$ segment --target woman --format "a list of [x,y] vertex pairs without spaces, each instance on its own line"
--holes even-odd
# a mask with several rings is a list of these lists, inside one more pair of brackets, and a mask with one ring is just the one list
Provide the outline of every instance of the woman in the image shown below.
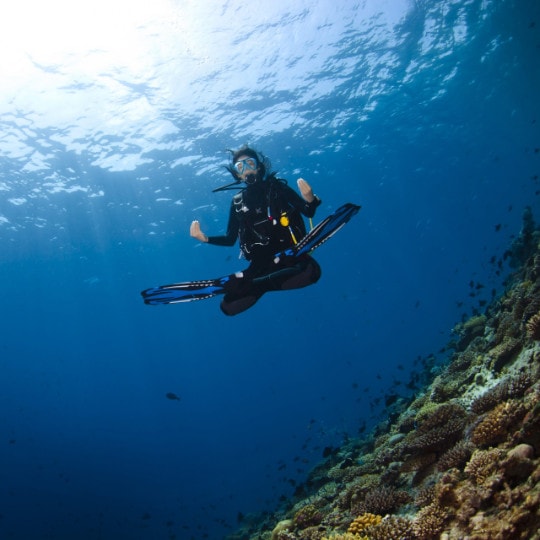
[[221,236],[208,236],[202,232],[198,221],[192,221],[189,234],[201,242],[217,245],[232,246],[238,238],[243,256],[250,262],[248,269],[230,276],[225,286],[226,292],[221,304],[222,311],[228,315],[235,315],[251,307],[265,292],[298,288],[314,284],[320,277],[321,271],[317,262],[308,254],[297,257],[282,257],[276,262],[276,254],[293,246],[307,233],[302,215],[312,218],[321,202],[304,179],[299,179],[297,183],[302,197],[290,188],[285,180],[277,178],[273,172],[269,172],[271,162],[264,156],[247,145],[232,153],[231,164],[226,167],[238,183],[244,183],[245,187],[232,200],[226,234]]

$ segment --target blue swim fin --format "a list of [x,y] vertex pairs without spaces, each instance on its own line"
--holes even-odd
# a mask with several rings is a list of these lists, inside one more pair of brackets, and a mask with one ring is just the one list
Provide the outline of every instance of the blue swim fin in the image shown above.
[[[144,302],[150,305],[180,303],[206,299],[226,293],[225,286],[232,276],[225,276],[211,280],[204,280],[176,283],[147,289],[141,292]],[[317,249],[345,225],[353,216],[357,214],[361,207],[350,203],[346,203],[312,229],[298,244],[282,252],[277,253],[274,260],[277,264],[283,257],[298,257]]]
[[355,215],[356,215],[362,207],[351,203],[346,203],[318,224],[303,238],[293,247],[277,254],[275,259],[277,263],[281,257],[299,256],[311,252],[319,247],[329,239],[336,233]]
[[150,288],[141,292],[144,302],[149,305],[170,304],[201,300],[213,297],[225,293],[225,284],[229,279],[229,275],[215,280],[204,280],[178,283]]

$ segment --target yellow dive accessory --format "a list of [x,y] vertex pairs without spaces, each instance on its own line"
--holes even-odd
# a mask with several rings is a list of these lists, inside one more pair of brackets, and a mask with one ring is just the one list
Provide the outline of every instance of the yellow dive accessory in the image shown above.
[[298,243],[296,238],[290,226],[290,222],[286,212],[283,212],[280,217],[280,224],[284,227],[288,227],[292,239],[294,244]]

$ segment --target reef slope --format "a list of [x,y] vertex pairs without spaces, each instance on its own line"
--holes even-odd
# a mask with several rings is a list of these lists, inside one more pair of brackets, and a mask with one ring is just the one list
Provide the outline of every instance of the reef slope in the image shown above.
[[448,361],[427,386],[410,399],[398,401],[388,416],[367,438],[348,441],[313,470],[298,496],[276,512],[248,519],[229,540],[357,539],[380,540],[400,540],[458,539],[479,540],[540,539],[540,362],[540,262],[539,231],[534,228],[529,214],[519,237],[507,253],[516,269],[507,281],[504,295],[492,301],[485,311],[457,325]]

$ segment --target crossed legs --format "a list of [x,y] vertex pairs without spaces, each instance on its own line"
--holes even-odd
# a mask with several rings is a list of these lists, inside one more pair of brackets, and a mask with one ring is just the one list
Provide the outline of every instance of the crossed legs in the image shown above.
[[248,268],[242,277],[231,276],[227,291],[221,303],[221,310],[227,315],[235,315],[248,309],[254,305],[263,294],[272,291],[287,290],[305,287],[317,282],[321,275],[321,269],[317,262],[309,256],[297,261],[294,265],[281,267],[274,271],[250,279]]

